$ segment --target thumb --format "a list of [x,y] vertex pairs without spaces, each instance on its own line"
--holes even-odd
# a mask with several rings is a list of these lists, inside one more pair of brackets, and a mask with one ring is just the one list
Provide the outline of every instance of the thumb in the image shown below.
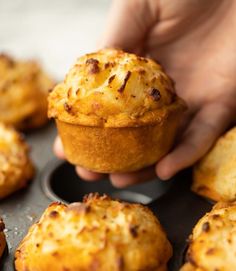
[[214,103],[205,106],[198,112],[183,135],[182,139],[173,151],[166,155],[156,166],[156,172],[159,177],[164,180],[170,178],[179,171],[187,167],[192,165],[205,154],[210,148],[216,140],[228,127],[232,120],[232,110],[228,107],[222,104]]
[[111,6],[107,21],[105,30],[98,44],[98,47],[115,47],[123,49],[130,52],[139,53],[143,51],[145,37],[148,31],[155,22],[157,15],[156,9],[150,0],[114,0]]

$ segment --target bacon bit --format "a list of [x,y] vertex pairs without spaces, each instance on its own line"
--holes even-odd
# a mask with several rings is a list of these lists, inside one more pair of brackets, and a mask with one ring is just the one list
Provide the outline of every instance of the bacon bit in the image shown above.
[[118,92],[122,93],[124,90],[129,79],[131,75],[131,73],[132,72],[128,71],[124,79],[123,83],[118,90]]
[[115,63],[113,62],[107,62],[107,64],[106,62],[104,66],[106,70],[107,68],[111,67],[114,67],[115,65]]
[[105,66],[105,69],[109,68],[110,64],[110,62],[106,63],[105,62],[104,68]]
[[213,248],[211,248],[207,250],[206,253],[207,255],[211,255],[215,253],[215,249]]
[[133,237],[134,238],[138,237],[138,232],[137,231],[139,226],[137,225],[132,226],[134,225],[130,226],[129,230],[131,234]]
[[136,96],[135,95],[131,95],[132,98],[136,98]]
[[76,91],[76,95],[78,95],[78,94],[80,90],[80,89],[79,87]]
[[148,60],[146,58],[138,56],[137,58],[138,60],[143,62],[148,63]]
[[67,93],[67,97],[70,98],[72,93],[72,88],[69,88]]
[[100,62],[96,59],[94,58],[90,58],[86,60],[86,64],[94,64],[98,65],[99,63]]
[[161,95],[159,90],[155,88],[153,88],[152,90],[151,88],[150,95],[152,97],[154,101],[159,101],[161,97]]
[[215,214],[211,217],[215,220],[220,218],[220,215],[218,214]]
[[48,93],[51,93],[52,92],[54,88],[50,88],[49,90],[48,88]]
[[71,113],[72,107],[73,106],[69,105],[66,101],[64,104],[64,109],[69,113]]
[[89,73],[94,74],[99,73],[100,69],[98,65],[99,63],[100,62],[96,59],[92,58],[88,59],[87,58],[86,64],[90,66],[90,68]]
[[144,75],[146,72],[146,70],[144,69],[139,69],[138,72],[140,75]]
[[49,217],[52,218],[56,218],[60,215],[59,214],[58,212],[54,210],[55,211],[51,211],[49,214]]
[[205,232],[209,232],[210,228],[210,226],[209,222],[205,222],[202,226],[202,231]]
[[108,83],[111,84],[111,82],[115,79],[116,75],[115,74],[113,75],[108,79]]

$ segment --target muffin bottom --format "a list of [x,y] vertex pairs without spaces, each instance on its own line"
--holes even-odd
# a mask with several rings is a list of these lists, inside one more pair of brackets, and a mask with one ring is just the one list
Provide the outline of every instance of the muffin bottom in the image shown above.
[[65,154],[69,162],[75,165],[79,165],[92,171],[103,173],[122,172],[129,172],[136,171],[145,167],[152,165],[165,155],[171,148],[176,134],[179,116],[177,114],[168,117],[165,121],[157,123],[153,125],[149,125],[137,127],[112,128],[108,127],[91,127],[67,123],[59,120],[56,121],[58,129],[64,148]]

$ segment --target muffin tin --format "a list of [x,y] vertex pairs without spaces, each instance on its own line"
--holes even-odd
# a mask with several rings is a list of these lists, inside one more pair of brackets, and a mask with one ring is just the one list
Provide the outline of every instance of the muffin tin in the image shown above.
[[167,182],[163,182],[156,179],[144,184],[140,184],[124,189],[117,189],[113,187],[108,180],[104,180],[97,182],[85,182],[79,179],[72,166],[65,162],[58,161],[54,156],[52,150],[53,141],[56,134],[56,130],[52,123],[38,131],[27,135],[27,140],[32,147],[32,157],[38,169],[37,175],[28,188],[17,193],[0,202],[0,214],[3,218],[6,225],[5,235],[7,236],[8,248],[2,260],[1,270],[6,271],[10,271],[14,270],[14,253],[17,246],[28,230],[29,226],[35,222],[41,215],[43,211],[51,201],[62,201],[67,202],[80,201],[85,194],[92,192],[106,193],[112,197],[132,202],[139,202],[149,206],[160,221],[167,233],[168,237],[172,244],[174,249],[174,255],[169,264],[169,271],[177,271],[184,261],[187,239],[198,219],[211,209],[212,205],[211,203],[192,193],[189,188],[191,181],[191,171],[186,171],[181,173],[172,180]]

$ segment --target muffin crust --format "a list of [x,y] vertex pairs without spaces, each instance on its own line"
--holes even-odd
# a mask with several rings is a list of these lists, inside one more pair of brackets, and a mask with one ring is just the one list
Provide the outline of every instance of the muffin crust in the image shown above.
[[199,163],[195,166],[194,173],[194,179],[192,187],[193,191],[200,195],[211,199],[215,201],[231,201],[236,200],[236,128],[232,128],[231,130],[226,133],[226,134],[219,138],[213,147]]
[[94,171],[105,173],[135,171],[153,164],[163,157],[172,147],[181,117],[186,107],[185,103],[175,94],[173,81],[166,75],[159,64],[152,60],[114,49],[106,49],[80,57],[67,75],[64,81],[56,86],[49,96],[49,105],[48,116],[56,119],[58,130],[61,137],[67,159],[73,164],[81,166]]
[[20,134],[13,129],[1,123],[0,124],[0,199],[1,199],[22,188],[25,187],[34,174],[34,168],[31,162],[29,156],[29,148]]
[[131,204],[124,202],[115,201],[106,196],[100,196],[96,195],[91,195],[84,199],[83,203],[74,203],[67,206],[63,204],[55,203],[51,204],[46,210],[39,221],[31,227],[27,235],[20,244],[16,252],[15,266],[17,271],[30,270],[44,271],[53,270],[61,271],[64,270],[76,271],[74,270],[93,271],[140,271],[145,270],[162,271],[166,271],[166,264],[172,253],[171,247],[159,222],[149,209],[139,204]]
[[213,207],[212,211],[206,214],[196,225],[190,238],[190,243],[187,255],[187,263],[182,267],[181,271],[211,271],[220,270],[229,271],[236,270],[236,256],[235,258],[236,250],[236,202],[228,203],[219,202]]
[[37,63],[32,61],[17,61],[8,55],[2,54],[0,56],[0,121],[12,125],[16,128],[22,130],[26,130],[39,127],[47,122],[47,100],[48,90],[53,87],[54,83],[41,69]]
[[64,81],[56,86],[49,96],[49,116],[68,123],[89,126],[116,127],[130,127],[139,126],[161,122],[163,115],[166,116],[173,106],[178,107],[179,112],[185,109],[185,103],[179,98],[175,94],[173,81],[165,74],[160,65],[150,59],[141,57],[118,50],[112,49],[105,49],[94,53],[88,54],[78,59],[76,63],[69,72]]

